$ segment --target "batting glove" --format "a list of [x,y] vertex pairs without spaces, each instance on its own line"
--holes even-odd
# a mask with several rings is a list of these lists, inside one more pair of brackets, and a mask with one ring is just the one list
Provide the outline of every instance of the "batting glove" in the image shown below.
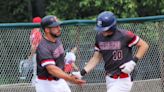
[[80,71],[76,72],[72,72],[72,75],[76,76],[80,79],[82,79],[83,76],[81,75]]
[[121,71],[127,74],[129,74],[133,71],[135,66],[136,66],[136,63],[132,60],[130,60],[130,61],[120,66]]

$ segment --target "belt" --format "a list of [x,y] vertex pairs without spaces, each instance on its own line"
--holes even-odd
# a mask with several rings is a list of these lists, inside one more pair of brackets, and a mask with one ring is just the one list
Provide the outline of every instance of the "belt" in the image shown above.
[[[119,74],[115,74],[108,77],[110,77],[114,79],[122,78],[126,78],[129,77],[129,74],[127,74],[122,72]],[[107,73],[107,75],[108,75],[108,74]]]
[[58,78],[48,77],[42,76],[38,76],[38,79],[43,80],[50,80],[48,81],[56,80],[56,81],[60,79]]

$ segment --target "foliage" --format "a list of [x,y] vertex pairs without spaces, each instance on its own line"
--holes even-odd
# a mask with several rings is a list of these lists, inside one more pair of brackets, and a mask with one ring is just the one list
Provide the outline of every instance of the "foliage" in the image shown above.
[[136,10],[138,15],[141,16],[147,16],[160,15],[164,14],[164,8],[163,4],[164,6],[164,1],[162,0],[143,0],[145,1],[141,0],[135,0],[135,4],[137,5],[137,9]]
[[[118,1],[112,0],[85,0],[79,1],[71,0],[67,1],[55,0],[51,0],[54,2],[51,2],[49,6],[47,8],[48,14],[51,14],[59,16],[63,19],[75,19],[73,18],[81,19],[96,18],[94,17],[98,15],[97,14],[103,11],[111,11],[115,13],[119,17],[134,17],[138,15],[135,12],[135,10],[137,7],[134,2],[131,2],[131,0],[116,0]],[[57,8],[58,7],[60,8]]]
[[[31,21],[32,16],[34,16],[34,12],[33,14],[32,10],[37,10],[38,13],[35,14],[44,14],[43,12],[47,13],[46,14],[46,15],[50,14],[58,16],[59,18],[63,20],[78,19],[95,19],[98,14],[103,11],[110,11],[114,12],[117,16],[119,18],[139,17],[149,16],[160,15],[164,14],[164,0],[6,0],[2,2],[0,2],[0,10],[1,10],[0,14],[1,18],[0,22],[24,22]],[[32,7],[32,5],[35,5],[35,7]],[[44,10],[43,6],[44,8],[45,6],[45,12]],[[38,9],[33,9],[33,8],[37,8]],[[34,1],[36,2],[31,2]],[[32,4],[35,3],[37,4]]]
[[97,14],[101,12],[106,10],[107,11],[111,11],[115,13],[119,18],[137,17],[151,16],[156,15],[160,15],[164,13],[164,6],[161,4],[164,4],[164,1],[162,0],[144,0],[146,1],[138,0],[83,0],[79,1],[71,0],[67,1],[55,0],[51,0],[51,2],[49,6],[47,8],[48,14],[51,14],[59,16],[63,19],[76,19],[74,18],[81,19],[89,19],[93,18],[94,19]]
[[0,22],[17,22],[28,21],[30,17],[31,14],[30,13],[28,10],[28,5],[30,4],[28,4],[30,0],[6,0],[2,2],[1,2],[0,6],[2,4],[3,6],[1,7],[2,13],[0,13],[1,16],[5,16],[4,17],[3,19],[5,20],[0,20]]

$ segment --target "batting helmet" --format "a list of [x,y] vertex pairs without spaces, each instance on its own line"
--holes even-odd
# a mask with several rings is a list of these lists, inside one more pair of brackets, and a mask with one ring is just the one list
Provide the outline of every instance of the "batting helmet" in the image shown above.
[[96,30],[99,32],[101,32],[109,30],[113,31],[116,30],[116,24],[117,20],[115,16],[112,12],[108,11],[103,11],[105,12],[100,13],[97,18],[96,21],[97,24],[96,25],[95,31]]
[[41,23],[42,28],[49,27],[55,27],[60,25],[62,23],[60,22],[59,21],[56,16],[49,15],[44,17],[43,16]]

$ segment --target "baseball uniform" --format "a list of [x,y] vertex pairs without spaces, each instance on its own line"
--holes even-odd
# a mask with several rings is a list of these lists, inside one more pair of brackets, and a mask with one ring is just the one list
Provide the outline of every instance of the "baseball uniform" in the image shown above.
[[135,35],[135,34],[130,31],[122,30],[116,30],[112,35],[105,37],[100,33],[99,32],[96,36],[95,50],[98,51],[102,54],[104,62],[105,62],[105,66],[104,66],[106,73],[107,77],[106,75],[107,92],[130,92],[131,86],[132,88],[132,83],[130,75],[131,74],[127,74],[123,73],[119,67],[123,64],[130,61],[131,60],[133,60],[132,49],[131,47],[135,45],[139,41],[139,37]]
[[73,63],[74,63],[76,59],[76,57],[74,53],[72,52],[67,52],[65,58],[65,66],[64,71],[68,73],[72,72],[73,70],[72,62]]
[[50,64],[58,67],[63,70],[64,66],[64,51],[62,43],[60,39],[61,38],[57,38],[56,42],[51,42],[47,40],[44,38],[43,38],[40,43],[38,47],[36,52],[37,54],[36,59],[37,57],[37,77],[35,85],[36,87],[36,91],[39,92],[71,92],[71,91],[68,85],[65,80],[52,75],[48,73],[47,69],[46,71],[46,66]]

